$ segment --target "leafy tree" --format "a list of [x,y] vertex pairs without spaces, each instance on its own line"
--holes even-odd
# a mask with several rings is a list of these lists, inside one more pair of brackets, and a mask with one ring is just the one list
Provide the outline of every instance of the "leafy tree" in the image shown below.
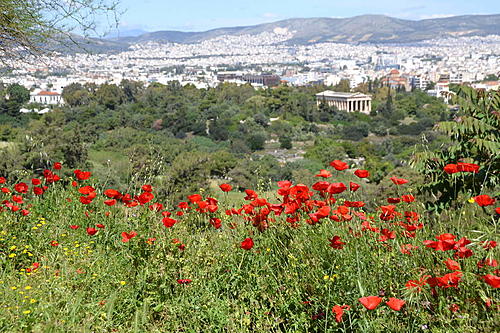
[[[435,202],[428,202],[429,207],[436,209],[444,209],[457,199],[461,193],[470,196],[477,195],[488,189],[498,189],[500,177],[500,137],[498,129],[500,128],[500,91],[491,91],[475,90],[469,87],[461,86],[456,95],[452,97],[452,101],[460,106],[459,115],[452,121],[439,122],[436,129],[450,137],[450,142],[436,151],[425,150],[416,154],[412,164],[425,176],[426,181],[419,191],[433,195]],[[449,175],[442,170],[446,164],[460,162],[458,161],[477,163],[480,167],[478,174],[460,173]],[[457,188],[462,190],[458,193]]]
[[[0,5],[0,62],[5,62],[13,59],[26,61],[26,54],[39,54],[50,50],[54,40],[58,42],[65,41],[68,45],[72,38],[70,33],[75,31],[84,36],[97,33],[105,33],[102,28],[102,22],[116,22],[119,14],[117,9],[118,1],[112,0],[11,0],[1,0]],[[109,26],[105,25],[104,30],[108,30]]]

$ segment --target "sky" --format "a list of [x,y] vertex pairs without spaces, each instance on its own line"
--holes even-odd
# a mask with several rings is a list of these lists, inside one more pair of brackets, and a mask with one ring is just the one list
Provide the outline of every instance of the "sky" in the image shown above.
[[121,9],[125,11],[121,17],[120,32],[137,29],[147,31],[169,30],[190,31],[202,31],[222,27],[251,25],[276,21],[289,18],[306,17],[349,17],[366,14],[382,14],[405,19],[417,20],[422,19],[471,14],[500,14],[500,0],[350,0],[201,0],[121,0]]

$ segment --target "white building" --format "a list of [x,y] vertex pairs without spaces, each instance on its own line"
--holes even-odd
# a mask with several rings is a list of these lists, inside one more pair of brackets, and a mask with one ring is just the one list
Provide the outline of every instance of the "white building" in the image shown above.
[[436,83],[435,88],[432,90],[428,90],[427,93],[428,95],[433,96],[439,98],[443,98],[446,104],[447,102],[448,104],[449,100],[448,93],[450,92],[449,87],[449,81],[441,81]]
[[48,105],[57,105],[64,104],[64,101],[60,93],[49,91],[39,91],[41,92],[31,94],[30,99],[30,103],[36,103]]
[[367,95],[358,92],[354,93],[344,92],[336,92],[327,90],[323,92],[316,94],[317,101],[317,105],[320,106],[323,102],[330,106],[333,106],[340,110],[351,112],[357,111],[368,114],[371,112],[371,97]]

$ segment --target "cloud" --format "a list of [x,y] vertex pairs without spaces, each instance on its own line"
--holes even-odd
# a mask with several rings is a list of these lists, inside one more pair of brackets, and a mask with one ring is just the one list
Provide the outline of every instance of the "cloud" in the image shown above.
[[431,19],[444,18],[456,16],[456,14],[432,14],[428,15],[424,14],[419,16],[420,19]]
[[266,18],[276,18],[280,15],[273,13],[268,12],[261,15],[263,16],[261,17]]

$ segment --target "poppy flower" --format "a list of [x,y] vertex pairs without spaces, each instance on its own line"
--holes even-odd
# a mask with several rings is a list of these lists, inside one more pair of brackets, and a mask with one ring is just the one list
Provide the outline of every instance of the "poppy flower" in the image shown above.
[[332,313],[335,314],[335,319],[337,323],[343,322],[342,321],[342,317],[344,313],[344,310],[350,310],[350,306],[348,305],[344,305],[340,306],[338,305],[334,305],[332,309]]
[[369,296],[365,297],[359,298],[359,302],[367,309],[370,310],[374,310],[379,305],[382,300],[383,299],[377,296]]
[[488,274],[482,277],[487,284],[496,289],[496,288],[500,288],[500,277],[490,274]]
[[117,203],[116,199],[109,199],[107,200],[106,201],[105,199],[104,204],[108,206],[112,206],[116,204]]
[[456,312],[460,310],[460,308],[457,304],[453,303],[455,304],[451,304],[449,308],[450,311],[452,312]]
[[32,185],[33,185],[37,186],[41,184],[41,180],[36,178],[33,178],[31,181]]
[[317,177],[328,178],[332,176],[331,172],[328,171],[324,169],[321,169],[319,173],[320,174],[315,175],[315,177]]
[[182,285],[190,284],[193,281],[190,279],[177,279],[177,282]]
[[87,229],[86,227],[86,231],[88,235],[92,236],[96,234],[97,233],[97,229],[96,229],[92,227],[88,227]]
[[91,172],[87,171],[82,171],[78,169],[74,171],[74,173],[77,179],[80,181],[86,180],[90,178],[91,176]]
[[352,182],[350,182],[350,191],[354,192],[357,191],[360,187],[360,185],[356,183]]
[[121,193],[113,189],[108,189],[104,191],[104,195],[108,197],[109,198],[114,198],[116,199],[120,197],[121,195]]
[[5,184],[6,182],[6,178],[4,177],[0,177],[0,184]]
[[55,164],[54,162],[53,169],[56,170],[60,170],[62,168],[62,164],[60,162],[56,162]]
[[22,182],[15,185],[14,186],[14,190],[19,193],[27,193],[28,191],[28,185],[26,183]]
[[242,241],[240,247],[245,250],[251,250],[254,245],[254,240],[253,242],[252,238],[246,238],[246,239]]
[[366,178],[370,176],[369,172],[367,170],[359,169],[354,172],[354,173],[357,177],[362,178]]
[[162,220],[163,225],[168,228],[170,228],[174,226],[177,221],[174,219],[168,217],[164,217]]
[[194,195],[190,195],[187,197],[190,202],[193,203],[193,204],[202,200],[202,196],[199,194],[192,194]]
[[35,195],[39,195],[38,196],[43,194],[44,192],[44,190],[40,187],[35,187],[33,188],[33,192]]
[[447,164],[443,169],[447,174],[451,174],[459,172],[456,164]]
[[349,168],[348,164],[339,160],[335,160],[331,162],[330,161],[330,166],[331,166],[337,170],[337,171],[341,171],[345,170]]
[[70,225],[69,227],[74,230],[76,230],[81,226],[75,225]]
[[222,191],[224,192],[228,192],[232,190],[232,186],[229,184],[222,184],[219,186]]
[[56,241],[54,240],[50,242],[50,245],[54,247],[60,246],[58,245],[60,244]]
[[335,249],[343,249],[343,246],[347,243],[340,241],[341,237],[339,236],[334,236],[333,238],[329,240],[330,242],[330,246]]
[[459,172],[468,172],[477,173],[479,170],[480,166],[476,164],[472,163],[470,163],[458,162],[456,167]]
[[327,192],[331,194],[338,194],[343,192],[347,189],[346,185],[340,182],[338,183],[331,183],[328,187],[326,191]]
[[85,187],[81,187],[78,191],[80,191],[78,192],[84,195],[89,195],[90,193],[95,192],[95,189],[91,186],[83,186]]
[[497,242],[495,241],[487,241],[483,244],[483,248],[488,249],[492,249],[496,247],[497,246]]
[[134,231],[132,231],[128,233],[126,232],[122,232],[121,234],[122,238],[122,242],[126,243],[127,242],[128,242],[138,234]]
[[477,263],[477,267],[481,269],[485,267],[485,266],[496,267],[498,266],[498,262],[494,259],[490,258],[485,258],[487,259],[482,260]]
[[153,199],[154,199],[154,195],[150,192],[144,192],[137,198],[139,202],[143,205],[149,202]]
[[387,198],[387,202],[391,204],[396,204],[402,201],[401,200],[400,198]]
[[388,306],[395,311],[400,311],[406,302],[403,300],[392,297],[386,302],[387,307]]
[[96,228],[97,227],[101,229],[104,229],[105,227],[105,225],[98,223],[100,224],[96,224]]
[[414,196],[410,194],[411,195],[404,195],[401,197],[404,202],[409,203],[413,202],[415,201],[415,197]]
[[152,186],[150,185],[146,185],[148,184],[144,185],[140,188],[144,191],[147,192],[152,192]]
[[22,209],[21,212],[22,215],[25,216],[29,215],[30,213],[28,210],[24,209]]
[[408,180],[403,178],[391,177],[390,180],[396,185],[402,185],[408,183]]
[[459,263],[451,259],[448,259],[444,261],[444,262],[446,266],[449,270],[454,270],[452,271],[460,270],[461,268]]
[[481,207],[485,207],[491,205],[492,205],[495,203],[495,199],[490,197],[489,195],[480,195],[475,197],[474,196],[474,201]]

